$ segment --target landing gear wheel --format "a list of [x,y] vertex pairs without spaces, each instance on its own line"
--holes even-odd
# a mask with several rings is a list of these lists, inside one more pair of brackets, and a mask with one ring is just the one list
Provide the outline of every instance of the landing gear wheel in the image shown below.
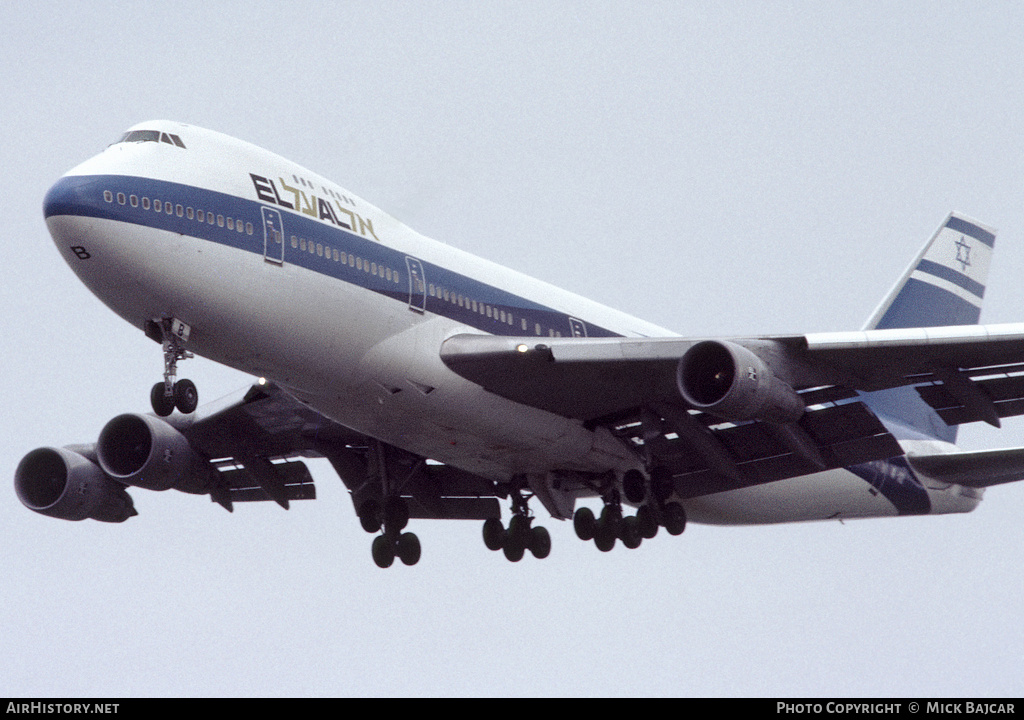
[[625,546],[630,549],[635,549],[639,547],[643,538],[641,533],[639,521],[636,516],[629,516],[622,519],[619,525],[619,536]]
[[394,541],[389,537],[385,535],[380,535],[375,538],[372,544],[372,555],[375,563],[382,568],[389,568],[393,563],[396,555],[395,550],[396,550]]
[[638,510],[636,516],[642,537],[646,539],[652,539],[657,535],[659,527],[656,511],[648,505],[642,505]]
[[385,501],[384,510],[384,524],[386,532],[391,533],[397,533],[404,529],[408,523],[409,517],[409,508],[404,498],[392,496]]
[[651,486],[653,494],[658,502],[665,502],[671,494],[673,490],[673,475],[670,469],[663,466],[655,466],[651,471]]
[[593,511],[586,507],[580,507],[574,514],[573,521],[574,529],[578,537],[584,541],[591,541],[594,537],[596,521]]
[[551,548],[551,538],[546,528],[538,526],[531,529],[529,545],[530,552],[538,559],[544,559],[550,554]]
[[510,528],[506,533],[504,544],[502,549],[506,558],[511,562],[517,562],[522,559],[525,553],[525,544],[522,540],[522,537],[517,534],[512,533]]
[[679,504],[674,502],[666,504],[663,510],[663,524],[668,532],[673,536],[677,536],[683,533],[685,529],[687,520],[686,514],[684,508]]
[[191,380],[183,379],[176,382],[173,389],[173,396],[174,404],[181,413],[188,414],[194,412],[198,404],[198,392],[194,383]]
[[417,536],[412,533],[403,533],[398,539],[395,548],[395,553],[404,564],[408,566],[415,565],[419,560],[421,556],[421,546]]
[[626,498],[629,502],[638,505],[643,502],[647,494],[645,485],[644,478],[641,472],[635,469],[631,469],[624,474],[622,481],[623,490]]
[[153,386],[150,396],[151,404],[155,413],[161,417],[169,416],[173,411],[175,407],[175,400],[174,396],[166,396],[164,392],[165,386],[163,382],[159,382]]
[[375,533],[379,531],[382,525],[381,510],[379,502],[374,499],[368,499],[360,506],[358,514],[361,526],[367,533]]
[[595,545],[601,552],[608,552],[613,549],[617,538],[614,529],[602,525],[598,528],[594,538]]
[[505,530],[499,518],[490,518],[484,521],[482,531],[484,543],[487,548],[492,551],[497,551],[503,549]]

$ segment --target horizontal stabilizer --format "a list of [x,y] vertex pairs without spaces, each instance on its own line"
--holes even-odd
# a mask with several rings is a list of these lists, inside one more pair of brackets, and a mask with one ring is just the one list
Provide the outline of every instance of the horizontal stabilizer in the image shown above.
[[908,456],[907,458],[914,470],[930,478],[941,481],[976,488],[983,488],[995,485],[1024,480],[1024,448],[1003,449],[952,453],[947,454]]

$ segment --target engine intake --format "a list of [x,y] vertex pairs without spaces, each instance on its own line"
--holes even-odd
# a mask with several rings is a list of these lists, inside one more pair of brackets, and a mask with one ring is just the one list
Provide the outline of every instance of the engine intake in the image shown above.
[[97,455],[100,466],[109,476],[122,483],[158,491],[174,488],[182,491],[202,494],[209,491],[210,466],[191,446],[186,438],[167,422],[149,415],[123,414],[109,421],[101,431],[97,447]]
[[24,505],[35,512],[60,519],[78,521],[88,518],[113,523],[122,522],[137,514],[131,498],[123,486],[109,478],[98,466],[82,455],[69,449],[44,447],[29,452],[20,462],[15,473],[15,487],[17,495]]
[[775,423],[787,423],[799,419],[805,411],[805,404],[799,395],[786,383],[776,378],[765,361],[750,350],[737,344],[723,341],[704,341],[693,346],[681,358],[677,368],[677,386],[684,400],[695,408],[731,421],[758,420]]

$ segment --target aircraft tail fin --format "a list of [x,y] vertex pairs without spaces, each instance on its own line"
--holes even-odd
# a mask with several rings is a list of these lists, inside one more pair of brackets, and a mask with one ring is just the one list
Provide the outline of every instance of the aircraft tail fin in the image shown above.
[[977,324],[979,318],[995,237],[995,230],[955,213],[951,213],[938,229],[865,324],[864,330]]
[[[978,324],[995,238],[995,230],[957,213],[950,213],[864,325],[863,330],[964,325]],[[954,442],[957,428],[948,426],[921,399],[913,387],[862,394],[862,399],[877,414],[932,437]]]

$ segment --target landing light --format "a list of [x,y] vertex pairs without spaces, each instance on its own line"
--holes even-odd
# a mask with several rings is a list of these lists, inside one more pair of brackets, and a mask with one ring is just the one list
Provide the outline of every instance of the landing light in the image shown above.
[[521,344],[517,345],[516,350],[521,353],[525,353],[529,351],[529,349],[528,345],[524,344]]

